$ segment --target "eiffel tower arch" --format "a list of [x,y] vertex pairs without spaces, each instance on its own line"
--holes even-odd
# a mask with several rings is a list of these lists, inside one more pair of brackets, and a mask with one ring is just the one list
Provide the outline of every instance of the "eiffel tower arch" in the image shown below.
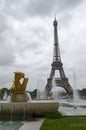
[[72,88],[69,82],[67,77],[66,76],[64,72],[63,65],[61,61],[60,51],[59,47],[58,36],[57,24],[58,25],[56,18],[55,19],[53,23],[54,27],[54,43],[53,58],[53,63],[51,65],[51,70],[49,78],[47,80],[46,88],[45,86],[47,96],[50,96],[50,92],[52,88],[52,81],[55,75],[55,72],[58,71],[59,73],[59,78],[57,77],[55,78],[56,86],[59,86],[64,88],[68,93],[69,94],[71,94],[72,96],[73,92]]

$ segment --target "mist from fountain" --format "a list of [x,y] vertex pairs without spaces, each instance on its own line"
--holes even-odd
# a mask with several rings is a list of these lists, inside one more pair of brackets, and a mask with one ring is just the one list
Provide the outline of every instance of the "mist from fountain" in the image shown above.
[[78,104],[76,103],[79,102],[81,100],[79,96],[78,90],[76,89],[74,89],[73,92],[73,100],[74,104]]
[[28,99],[29,97],[29,102],[33,100],[32,99],[30,93],[27,93]]
[[51,89],[52,93],[52,98],[58,101],[59,101],[60,97],[59,94],[61,90],[61,87],[57,86],[54,78],[52,81],[52,91]]
[[46,90],[45,89],[41,90],[37,89],[37,99],[46,99]]
[[53,91],[53,99],[58,100],[59,99],[58,94],[58,92],[57,91]]
[[73,78],[74,78],[73,81],[73,87],[74,85],[73,94],[73,101],[76,106],[77,101],[79,101],[79,98],[77,88],[76,79],[76,75],[74,71]]

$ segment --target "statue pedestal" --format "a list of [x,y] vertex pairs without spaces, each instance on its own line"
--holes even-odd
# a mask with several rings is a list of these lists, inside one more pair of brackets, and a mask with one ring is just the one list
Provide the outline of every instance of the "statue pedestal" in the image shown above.
[[29,99],[28,95],[25,93],[13,93],[11,96],[11,101],[14,102],[27,102]]

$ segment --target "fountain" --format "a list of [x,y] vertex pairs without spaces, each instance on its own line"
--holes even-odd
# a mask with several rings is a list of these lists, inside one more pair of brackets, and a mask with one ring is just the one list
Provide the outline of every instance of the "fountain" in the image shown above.
[[[57,100],[59,104],[59,106],[58,110],[65,116],[86,116],[86,101],[81,99],[80,98],[78,92],[76,88],[77,84],[76,86],[76,83],[74,78],[74,83],[75,89],[73,91],[73,98],[72,99],[66,96],[64,97],[60,97],[59,93],[61,90],[56,91],[58,90],[56,89],[55,88],[56,84],[55,84],[54,80],[52,86],[53,86],[52,90],[53,96],[52,94],[53,98],[53,99]],[[59,85],[58,87],[60,87]]]
[[[10,120],[11,122],[16,119],[16,120],[20,120],[22,119],[23,121],[29,119],[29,117],[30,113],[34,113],[39,114],[46,112],[57,111],[58,107],[58,102],[54,100],[45,100],[41,99],[37,100],[32,100],[30,94],[27,94],[26,92],[26,88],[28,80],[28,78],[25,78],[25,77],[24,73],[20,72],[15,72],[14,79],[12,86],[10,89],[10,93],[9,100],[5,101],[4,99],[4,101],[0,101],[0,120]],[[20,80],[23,79],[21,84]]]
[[85,116],[86,114],[86,101],[79,98],[78,93],[78,91],[76,90],[74,90],[74,98],[72,100],[68,99],[70,100],[66,99],[59,100],[59,111],[63,113],[64,116]]

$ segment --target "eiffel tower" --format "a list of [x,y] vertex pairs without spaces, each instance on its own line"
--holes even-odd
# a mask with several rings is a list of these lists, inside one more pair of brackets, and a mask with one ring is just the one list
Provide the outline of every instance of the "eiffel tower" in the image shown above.
[[57,24],[56,16],[55,19],[53,23],[54,27],[54,44],[53,59],[53,63],[50,65],[52,66],[49,78],[47,80],[46,88],[45,86],[47,96],[50,96],[50,92],[52,88],[52,81],[55,75],[55,71],[58,70],[60,78],[56,77],[55,79],[56,85],[57,86],[63,87],[67,92],[68,94],[72,95],[73,93],[72,87],[70,85],[68,79],[65,74],[63,69],[63,65],[61,61],[60,52],[58,38],[58,32],[57,28],[58,22]]

